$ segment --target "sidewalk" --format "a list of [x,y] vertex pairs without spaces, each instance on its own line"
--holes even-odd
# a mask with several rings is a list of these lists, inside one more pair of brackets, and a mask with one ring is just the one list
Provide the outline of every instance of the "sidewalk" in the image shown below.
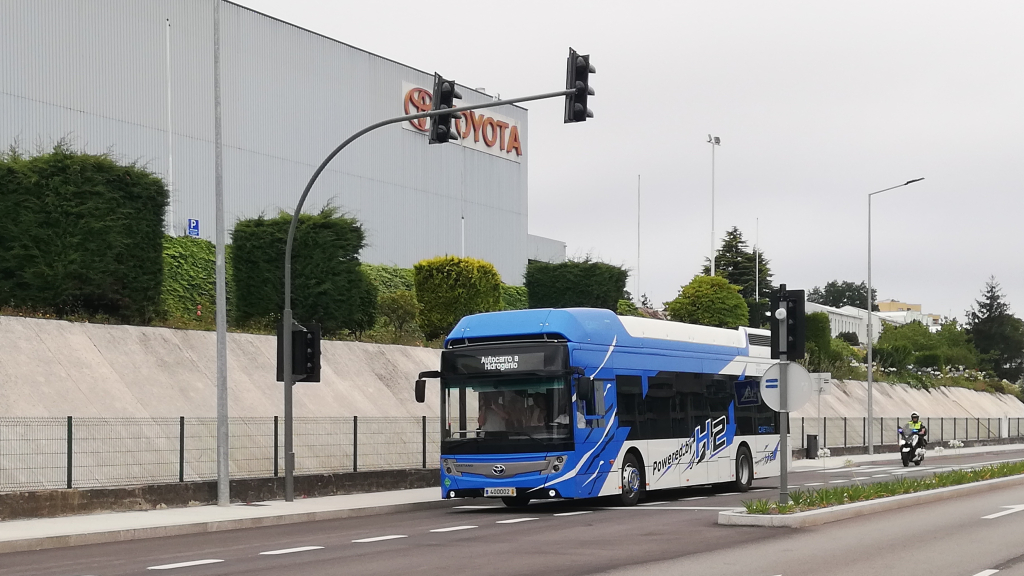
[[[899,453],[885,453],[883,454],[866,454],[839,456],[811,460],[803,459],[790,461],[790,470],[797,472],[827,468],[843,468],[848,459],[856,465],[878,463],[893,464],[897,465],[901,462]],[[1024,444],[1011,444],[1007,445],[981,446],[976,447],[955,449],[945,448],[941,456],[948,456],[982,454],[998,454],[1007,452],[1024,450]],[[935,456],[934,445],[929,447],[926,458]]]
[[233,504],[227,507],[207,506],[141,511],[104,513],[65,517],[0,521],[0,553],[61,547],[208,532],[411,511],[452,506],[451,501],[442,501],[439,487],[386,492],[330,496],[296,500],[290,504],[280,500],[247,504]]

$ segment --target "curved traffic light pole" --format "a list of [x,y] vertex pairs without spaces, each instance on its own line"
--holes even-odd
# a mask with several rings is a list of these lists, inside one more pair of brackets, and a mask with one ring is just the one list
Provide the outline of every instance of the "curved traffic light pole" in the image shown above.
[[294,467],[292,405],[292,387],[296,381],[292,368],[292,345],[291,330],[294,325],[291,306],[291,259],[294,237],[302,208],[311,189],[319,177],[333,159],[346,147],[361,136],[384,126],[417,119],[501,106],[511,104],[566,96],[576,94],[575,88],[542,94],[443,109],[396,117],[378,122],[360,130],[336,147],[320,164],[305,187],[293,212],[286,243],[284,270],[284,308],[282,318],[283,346],[285,475],[285,500],[290,503],[294,498]]

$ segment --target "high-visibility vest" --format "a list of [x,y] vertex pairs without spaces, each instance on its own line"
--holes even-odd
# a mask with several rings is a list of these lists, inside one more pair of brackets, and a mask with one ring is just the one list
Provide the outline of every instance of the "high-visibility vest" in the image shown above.
[[918,422],[909,421],[906,427],[913,431],[918,432],[923,428],[923,422],[919,420]]

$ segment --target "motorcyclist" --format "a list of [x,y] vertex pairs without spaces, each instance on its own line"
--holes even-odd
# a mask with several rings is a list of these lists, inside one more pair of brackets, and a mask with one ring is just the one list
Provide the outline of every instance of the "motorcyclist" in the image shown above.
[[927,440],[926,436],[927,432],[927,428],[921,420],[919,414],[915,411],[911,413],[911,420],[906,425],[905,429],[908,435],[915,432],[919,434],[919,447],[924,448],[927,444]]

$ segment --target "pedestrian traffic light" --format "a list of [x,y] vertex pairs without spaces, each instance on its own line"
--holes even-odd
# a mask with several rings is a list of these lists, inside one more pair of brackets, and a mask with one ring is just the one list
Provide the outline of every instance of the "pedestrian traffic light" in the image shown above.
[[[307,322],[294,324],[292,332],[292,372],[296,382],[320,382],[321,334],[320,324]],[[279,322],[277,333],[277,381],[284,382],[283,324]]]
[[780,359],[779,327],[780,321],[775,313],[780,307],[784,307],[786,311],[785,317],[787,332],[786,354],[788,360],[796,360],[805,358],[806,325],[805,318],[805,290],[788,290],[785,284],[780,284],[779,292],[771,297],[770,325],[771,331],[771,358]]
[[[462,96],[457,89],[454,81],[445,79],[437,73],[435,73],[434,85],[432,95],[432,111],[454,109],[454,99],[461,99]],[[453,139],[458,139],[458,132],[451,126],[455,114],[451,113],[430,117],[429,144],[445,143]]]
[[589,84],[589,75],[597,72],[596,68],[590,64],[590,55],[579,55],[574,49],[570,48],[567,63],[567,69],[566,90],[573,89],[573,93],[566,95],[564,123],[584,122],[588,118],[594,117],[593,113],[587,106],[589,96],[595,95],[595,91]]

